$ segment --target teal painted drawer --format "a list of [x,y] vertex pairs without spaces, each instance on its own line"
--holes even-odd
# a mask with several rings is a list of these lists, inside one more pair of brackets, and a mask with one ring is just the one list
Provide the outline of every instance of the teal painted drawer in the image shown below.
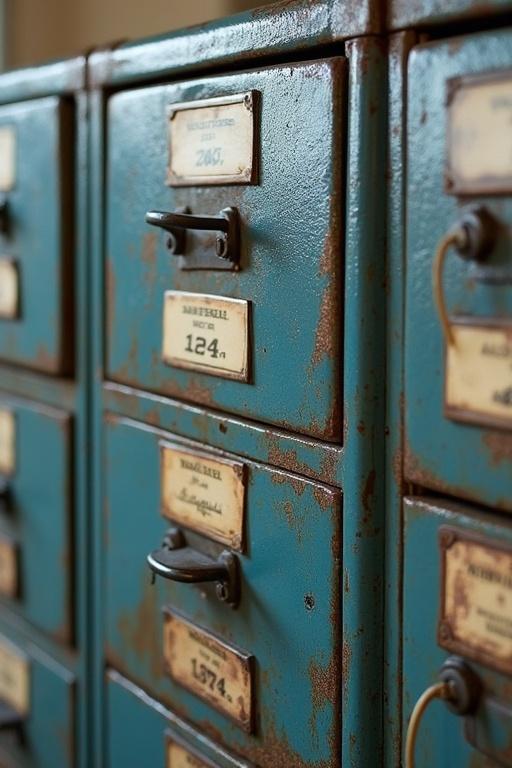
[[72,145],[73,129],[73,109],[67,102],[55,96],[0,107],[0,152],[2,163],[0,178],[0,273],[2,280],[0,295],[0,359],[54,374],[70,372],[72,363],[72,321],[73,294],[72,287],[73,157]]
[[244,760],[231,755],[151,698],[138,688],[114,671],[110,671],[107,675],[108,724],[107,729],[107,754],[106,767],[115,768],[122,766],[166,766],[166,768],[251,768],[250,764]]
[[0,476],[3,491],[0,501],[0,599],[25,616],[30,622],[60,641],[70,643],[73,639],[72,595],[73,573],[71,501],[72,475],[72,420],[68,413],[35,403],[2,396],[0,400]]
[[[437,42],[420,46],[411,53],[409,74],[407,224],[407,279],[405,367],[406,477],[417,484],[512,512],[512,374],[512,180],[510,126],[512,115],[512,30],[501,30],[457,38],[456,42]],[[444,331],[436,301],[436,284],[447,314],[447,327]],[[481,243],[483,248],[472,248],[472,243]]]
[[[342,377],[340,365],[342,343],[344,150],[345,61],[340,58],[117,93],[108,100],[106,293],[107,323],[106,376],[115,381],[267,422],[320,438],[339,441],[342,435]],[[216,233],[188,229],[179,259],[166,247],[170,235],[145,222],[147,212],[188,210],[189,214],[217,216],[228,207],[238,211],[240,243],[233,252],[241,257],[237,269],[216,255]],[[239,120],[242,128],[233,135],[244,137],[245,149],[234,149],[218,125]],[[235,117],[221,110],[236,107]],[[190,149],[191,137],[200,136]],[[189,326],[179,324],[188,316]],[[223,103],[238,98],[238,104]],[[169,134],[173,142],[169,156]]]
[[421,720],[415,754],[417,768],[467,768],[486,768],[491,765],[512,766],[510,744],[512,736],[512,527],[508,520],[443,499],[407,498],[404,503],[405,537],[403,639],[403,705],[405,734],[414,704],[426,689],[438,682],[441,668],[448,661],[462,672],[476,694],[467,700],[474,702],[465,716],[454,714],[443,701],[432,701]]
[[401,29],[406,27],[427,26],[451,23],[470,19],[477,19],[488,22],[489,17],[510,12],[512,5],[510,0],[487,0],[483,3],[479,0],[419,0],[412,3],[408,0],[392,0],[389,6],[388,21],[391,29]]
[[0,765],[4,768],[70,768],[75,765],[75,679],[71,673],[30,642],[19,639],[12,639],[0,633],[0,706],[2,725],[0,732]]
[[[173,436],[145,425],[109,416],[104,433],[106,475],[104,493],[106,654],[109,664],[175,712],[196,725],[213,740],[265,768],[275,765],[276,753],[282,756],[283,763],[298,768],[339,766],[339,722],[341,703],[340,595],[341,499],[338,491],[268,467],[183,444]],[[216,584],[177,583],[159,575],[152,586],[146,557],[162,558],[161,543],[172,527],[178,526],[190,549],[177,542],[171,557],[192,559],[191,574],[202,565],[235,560],[239,570],[233,581],[241,588],[237,608],[220,599]],[[183,561],[173,573],[186,574]],[[231,599],[226,584],[220,595]]]

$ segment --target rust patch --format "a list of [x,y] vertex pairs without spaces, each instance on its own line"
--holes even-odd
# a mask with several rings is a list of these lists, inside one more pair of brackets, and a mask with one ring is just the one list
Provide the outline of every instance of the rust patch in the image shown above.
[[374,496],[375,490],[376,473],[373,468],[369,473],[366,480],[363,490],[362,495],[362,500],[363,508],[366,514],[363,522],[367,522],[369,516],[371,512],[371,506],[372,500]]
[[149,661],[150,668],[152,677],[156,679],[162,674],[162,656],[161,639],[162,631],[159,624],[160,613],[157,588],[150,584],[149,576],[144,572],[143,596],[139,605],[132,610],[120,616],[118,622],[118,629],[124,644],[129,650],[134,652],[140,662]]
[[315,337],[315,344],[312,359],[313,367],[316,367],[324,358],[331,359],[338,359],[339,335],[339,330],[336,320],[339,316],[339,300],[334,286],[330,285],[325,288],[320,308],[320,314]]
[[509,463],[512,462],[512,436],[510,433],[497,431],[484,432],[482,439],[483,443],[490,453],[491,461],[491,466],[499,466],[503,462]]
[[44,370],[51,371],[56,370],[57,362],[54,356],[48,352],[47,348],[43,345],[39,344],[37,348],[35,357],[34,362],[35,366]]
[[310,474],[310,468],[306,463],[299,461],[296,451],[289,449],[284,451],[279,448],[279,439],[271,433],[265,433],[265,439],[268,444],[268,456],[267,461],[273,465],[306,476]]
[[345,640],[342,647],[342,678],[344,698],[345,705],[348,706],[349,704],[348,698],[351,663],[352,654],[350,646]]
[[142,262],[148,266],[153,267],[156,263],[156,257],[157,237],[156,232],[149,232],[144,235],[141,256]]
[[302,496],[305,490],[305,484],[302,480],[291,475],[286,475],[282,473],[276,472],[272,472],[272,483],[276,485],[290,485],[298,496]]

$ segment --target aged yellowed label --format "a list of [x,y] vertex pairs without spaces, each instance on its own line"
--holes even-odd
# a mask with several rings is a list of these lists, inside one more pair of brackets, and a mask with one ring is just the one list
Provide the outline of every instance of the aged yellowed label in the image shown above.
[[455,343],[447,345],[446,358],[445,404],[447,416],[460,420],[502,426],[512,426],[512,324],[502,326],[462,324],[452,323],[452,329]]
[[167,763],[166,768],[211,768],[211,763],[208,764],[197,757],[181,745],[171,740],[167,741]]
[[16,134],[14,128],[10,126],[0,126],[0,192],[7,192],[13,189],[16,179]]
[[0,638],[0,700],[5,702],[21,714],[25,715],[29,712],[30,704],[30,670],[28,660],[9,643]]
[[163,640],[164,658],[168,672],[174,680],[231,718],[246,731],[252,731],[253,664],[251,656],[229,646],[209,633],[167,610],[164,614]]
[[249,377],[249,301],[177,291],[167,291],[164,296],[162,357],[165,362],[178,367],[205,372],[218,376],[246,381]]
[[0,408],[0,474],[10,475],[15,471],[16,463],[16,420],[13,412],[4,408]]
[[245,468],[243,463],[218,458],[177,447],[167,443],[161,443],[161,502],[163,515],[173,521],[204,534],[237,550],[242,550],[243,538],[245,489]]
[[468,536],[454,529],[443,527],[440,533],[442,553],[442,603],[438,636],[442,646],[512,674],[512,550],[500,548],[496,543]]
[[18,268],[15,262],[11,259],[7,257],[0,257],[0,318],[13,319],[18,316],[19,304],[19,277]]
[[448,132],[448,163],[447,174],[448,182],[455,192],[486,192],[512,191],[512,72],[505,76],[496,75],[478,79],[463,81],[454,84],[449,109]]
[[169,124],[169,156],[168,183],[173,186],[203,184],[250,183],[254,176],[254,94],[249,92],[232,96],[172,105],[168,109]]
[[18,590],[18,548],[14,541],[0,534],[0,594],[7,597],[12,598],[16,597]]

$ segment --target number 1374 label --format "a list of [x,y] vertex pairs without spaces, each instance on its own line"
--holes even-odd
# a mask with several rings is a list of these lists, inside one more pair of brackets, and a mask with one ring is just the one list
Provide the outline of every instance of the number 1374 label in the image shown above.
[[165,665],[168,673],[175,681],[210,704],[233,720],[245,731],[252,732],[253,722],[253,687],[254,661],[253,657],[231,646],[168,609],[164,609],[163,646]]
[[164,296],[162,357],[164,362],[177,367],[202,371],[221,377],[245,381],[249,381],[249,301],[177,291],[167,291]]

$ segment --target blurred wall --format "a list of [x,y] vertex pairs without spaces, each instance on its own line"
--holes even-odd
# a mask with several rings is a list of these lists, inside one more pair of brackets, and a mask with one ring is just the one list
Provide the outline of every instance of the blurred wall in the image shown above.
[[5,63],[8,68],[27,65],[54,58],[66,57],[88,50],[93,47],[122,39],[130,39],[163,33],[178,28],[203,22],[266,4],[264,0],[3,0],[5,11]]

